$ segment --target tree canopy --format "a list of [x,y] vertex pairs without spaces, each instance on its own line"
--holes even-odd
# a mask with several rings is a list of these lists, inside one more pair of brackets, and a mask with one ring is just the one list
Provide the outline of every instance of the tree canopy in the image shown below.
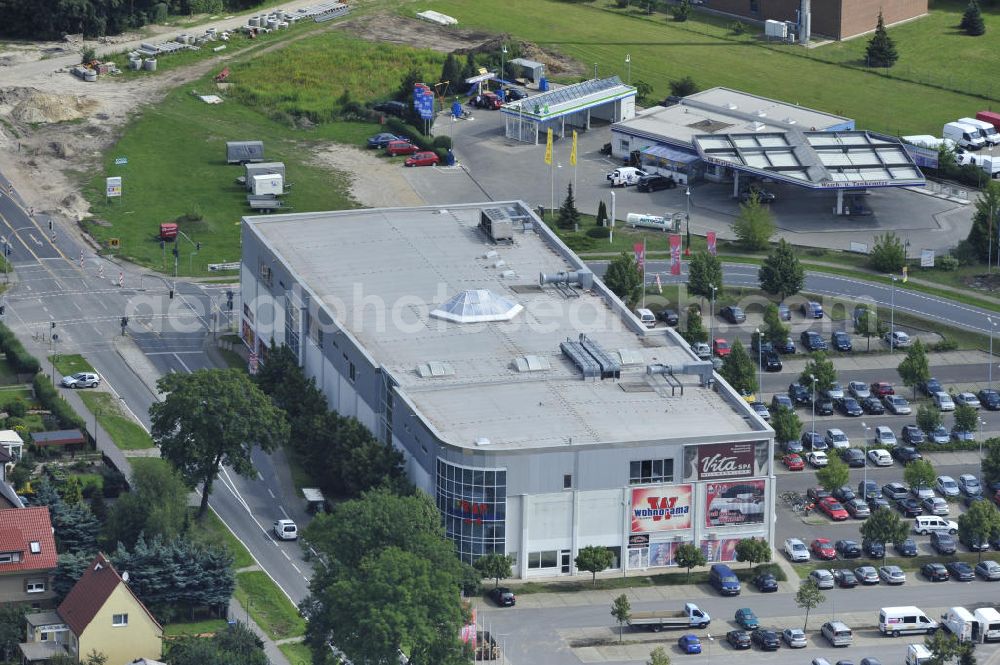
[[614,559],[613,553],[605,547],[599,546],[587,546],[579,550],[578,554],[575,560],[576,567],[581,570],[592,573],[592,580],[594,585],[596,585],[596,574],[605,570],[610,567]]
[[904,481],[912,487],[932,487],[936,479],[936,473],[931,463],[926,458],[913,461],[906,465],[904,472]]
[[778,296],[782,301],[787,297],[797,294],[802,288],[804,284],[804,269],[795,254],[792,248],[785,239],[781,238],[776,246],[764,261],[758,271],[758,278],[761,289],[767,293]]
[[704,250],[700,250],[693,254],[688,267],[688,292],[693,295],[708,298],[712,298],[712,285],[717,291],[721,291],[723,283],[723,274],[721,260],[715,255],[711,254]]
[[205,515],[213,483],[222,464],[242,475],[249,476],[255,471],[251,456],[254,448],[271,451],[288,439],[289,429],[283,414],[243,371],[235,369],[203,369],[187,374],[175,373],[164,376],[157,383],[158,390],[167,395],[165,400],[151,405],[152,437],[161,450],[161,456],[178,469],[190,488],[202,484],[202,497],[198,517]]
[[795,601],[797,606],[805,611],[803,631],[807,631],[809,612],[825,602],[826,598],[813,579],[807,579],[802,581],[798,590],[795,595]]
[[1000,481],[1000,438],[992,438],[985,442],[985,453],[981,465],[981,469],[984,482],[988,484]]
[[905,265],[906,258],[905,247],[902,239],[890,231],[882,234],[875,236],[870,256],[872,268],[883,273],[899,273]]
[[969,0],[969,1],[960,24],[961,29],[965,31],[968,36],[978,36],[982,35],[986,32],[986,28],[979,5],[978,0]]
[[575,203],[572,183],[567,184],[567,195],[559,210],[558,214],[557,223],[558,227],[564,230],[572,230],[577,229],[580,221],[580,215]]
[[734,389],[743,394],[751,394],[756,392],[758,388],[756,365],[747,352],[740,340],[736,339],[732,344],[729,354],[725,356],[720,374]]
[[869,518],[861,523],[859,528],[860,534],[864,540],[880,543],[884,545],[903,542],[909,535],[909,524],[903,521],[897,512],[889,508],[880,508],[872,512]]
[[506,555],[498,553],[492,553],[480,557],[474,563],[474,568],[479,572],[482,577],[496,580],[494,585],[498,588],[500,580],[511,577],[514,558],[512,555]]
[[988,180],[976,200],[972,226],[967,237],[968,244],[974,249],[977,258],[985,263],[991,256],[995,259],[997,251],[997,240],[999,231],[998,224],[1000,217],[1000,182]]
[[866,48],[867,63],[869,67],[879,67],[888,68],[893,66],[899,57],[896,47],[885,26],[883,15],[880,9],[878,16],[876,29]]
[[120,495],[109,512],[105,526],[105,543],[109,548],[121,543],[131,549],[143,534],[148,541],[157,538],[171,540],[180,534],[186,523],[188,489],[178,471],[167,464],[137,465],[133,470],[130,492]]
[[[959,535],[963,542],[968,543],[974,541],[985,543],[1000,534],[1000,512],[991,500],[973,502],[965,513],[961,514],[958,518],[958,525]],[[979,552],[979,559],[982,560],[982,552]]]
[[912,387],[914,399],[916,398],[916,389],[918,385],[926,381],[931,377],[928,358],[924,347],[920,339],[916,339],[907,349],[905,358],[900,363],[897,370],[905,386]]
[[824,488],[831,491],[848,484],[850,477],[850,469],[842,460],[839,455],[831,454],[828,457],[828,464],[816,470],[816,474],[817,482]]
[[762,333],[765,340],[772,344],[783,344],[789,336],[790,327],[781,321],[779,309],[777,305],[773,303],[769,303],[765,309],[763,318],[764,326]]
[[643,284],[643,278],[633,254],[624,251],[610,262],[604,277],[604,281],[608,288],[624,301],[629,308],[633,308],[641,296]]
[[799,377],[799,383],[807,388],[812,389],[813,379],[810,377],[815,377],[815,389],[817,393],[821,393],[831,388],[837,377],[836,368],[825,352],[818,351],[812,353],[810,359],[805,366]]
[[733,231],[742,246],[749,251],[757,251],[766,249],[775,231],[773,216],[769,208],[761,203],[757,194],[753,192],[747,202],[740,204],[739,211],[733,225]]

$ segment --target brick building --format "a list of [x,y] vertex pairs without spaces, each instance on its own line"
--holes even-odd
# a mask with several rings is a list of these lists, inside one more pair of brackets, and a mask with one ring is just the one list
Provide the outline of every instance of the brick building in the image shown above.
[[[811,2],[812,15],[811,30],[813,35],[820,35],[841,40],[847,39],[873,31],[876,25],[878,13],[881,8],[887,26],[925,15],[928,11],[928,0],[818,0]],[[702,6],[716,11],[758,21],[773,20],[797,22],[800,0],[705,0]]]

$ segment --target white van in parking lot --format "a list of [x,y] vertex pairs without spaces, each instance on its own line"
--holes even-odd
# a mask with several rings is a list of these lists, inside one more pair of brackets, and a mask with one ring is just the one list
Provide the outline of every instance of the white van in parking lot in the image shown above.
[[921,610],[914,606],[901,606],[899,607],[884,607],[880,609],[878,617],[878,627],[880,632],[895,637],[904,634],[921,634],[932,633],[940,627],[939,623],[931,619]]
[[914,532],[921,535],[925,535],[932,532],[942,532],[954,535],[958,530],[958,524],[954,521],[946,520],[941,517],[932,515],[921,515],[914,518]]
[[932,655],[928,648],[922,644],[910,644],[907,648],[906,658],[905,661],[906,665],[923,665],[932,659]]
[[606,179],[610,181],[612,187],[623,187],[636,185],[641,177],[648,175],[646,172],[634,167],[621,167],[607,174]]

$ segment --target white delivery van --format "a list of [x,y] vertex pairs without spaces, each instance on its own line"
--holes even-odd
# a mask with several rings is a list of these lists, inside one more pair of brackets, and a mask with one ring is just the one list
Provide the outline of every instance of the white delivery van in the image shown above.
[[905,661],[906,665],[923,665],[932,659],[932,655],[928,648],[922,644],[910,644],[907,648],[906,659]]
[[978,622],[970,611],[963,607],[951,607],[942,617],[942,624],[946,629],[957,637],[960,642],[980,642],[980,632]]
[[987,642],[1000,641],[1000,612],[991,607],[987,607],[974,610],[974,616],[979,624],[982,637],[982,641]]
[[635,167],[621,167],[607,174],[606,179],[610,181],[612,187],[623,187],[636,185],[641,177],[649,174]]
[[654,328],[656,324],[656,319],[651,310],[643,308],[637,308],[634,312],[636,317],[640,320],[643,325],[648,328]]
[[950,122],[943,125],[943,137],[954,141],[961,147],[972,150],[977,150],[983,148],[986,142],[978,128],[967,124],[956,122]]
[[983,154],[972,163],[977,163],[980,168],[993,179],[1000,177],[1000,157],[994,157],[988,154]]
[[914,606],[901,606],[899,607],[884,607],[879,610],[878,619],[878,628],[881,633],[895,637],[904,634],[910,634],[933,633],[940,627],[939,623],[931,619],[921,610]]
[[944,519],[942,517],[930,515],[922,515],[914,518],[914,532],[920,535],[925,535],[932,532],[942,532],[954,535],[958,530],[957,522]]
[[989,123],[981,120],[966,117],[958,120],[958,122],[978,128],[986,143],[991,146],[1000,144],[1000,132],[997,131],[996,127]]

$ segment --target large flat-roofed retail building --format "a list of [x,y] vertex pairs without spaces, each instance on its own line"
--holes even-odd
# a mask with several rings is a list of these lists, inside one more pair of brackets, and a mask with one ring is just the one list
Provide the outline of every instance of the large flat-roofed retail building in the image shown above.
[[673,565],[677,546],[687,541],[700,545],[712,561],[733,560],[736,541],[746,537],[773,539],[774,487],[772,471],[773,430],[670,329],[648,330],[521,201],[434,207],[381,209],[244,217],[242,225],[242,337],[265,364],[269,340],[289,346],[338,412],[357,418],[385,443],[402,451],[413,483],[434,498],[449,537],[466,562],[491,551],[514,554],[518,576],[573,574],[576,552],[589,545],[605,547],[615,554],[614,568],[634,570]]

